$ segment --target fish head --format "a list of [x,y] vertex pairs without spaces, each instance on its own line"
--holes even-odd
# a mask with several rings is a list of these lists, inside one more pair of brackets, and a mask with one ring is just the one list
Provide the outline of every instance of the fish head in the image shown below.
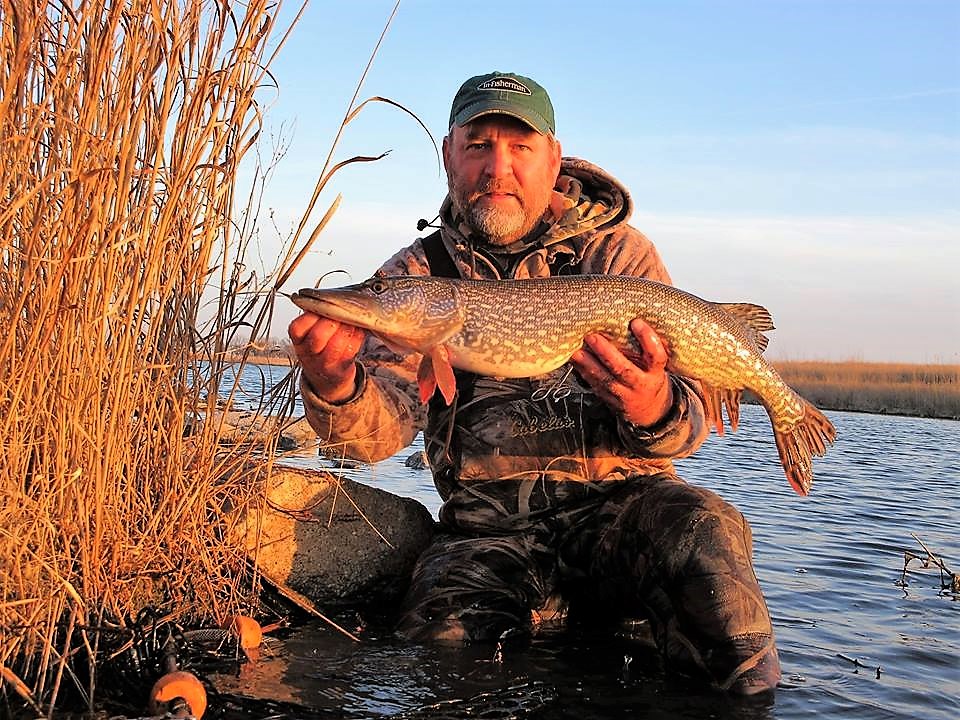
[[459,330],[463,326],[464,310],[454,282],[439,278],[412,276],[381,277],[377,276],[359,284],[330,289],[308,288],[300,290],[290,297],[298,307],[309,312],[368,330],[395,347],[423,352],[441,343]]

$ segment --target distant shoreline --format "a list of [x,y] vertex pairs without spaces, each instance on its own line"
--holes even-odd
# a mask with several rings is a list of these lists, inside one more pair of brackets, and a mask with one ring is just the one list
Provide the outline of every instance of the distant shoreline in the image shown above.
[[[771,361],[785,381],[805,398],[821,409],[928,418],[960,420],[960,365],[934,364],[887,363],[856,361],[790,361]],[[291,366],[296,363],[292,357],[285,354],[250,354],[245,361],[250,364]],[[232,360],[239,363],[242,356],[236,355]]]
[[809,401],[823,409],[955,420],[960,419],[960,365],[934,364],[885,363],[856,361],[772,361],[774,366],[788,384]]
[[[294,365],[296,361],[292,356],[284,354],[282,355],[267,355],[249,354],[245,360],[249,364],[283,366],[290,366]],[[239,355],[232,355],[227,357],[228,361],[239,363],[243,358]]]

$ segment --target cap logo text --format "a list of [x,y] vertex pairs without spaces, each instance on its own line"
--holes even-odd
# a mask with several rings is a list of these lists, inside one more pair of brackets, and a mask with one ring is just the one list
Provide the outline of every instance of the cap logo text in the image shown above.
[[495,77],[487,80],[477,86],[476,90],[492,90],[505,91],[528,95],[532,94],[528,87],[513,79],[502,77]]

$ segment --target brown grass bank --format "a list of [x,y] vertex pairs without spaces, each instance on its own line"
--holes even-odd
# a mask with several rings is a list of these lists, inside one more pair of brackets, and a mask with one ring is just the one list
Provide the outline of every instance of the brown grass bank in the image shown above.
[[773,364],[787,382],[809,401],[824,409],[936,418],[960,419],[960,365],[930,364],[880,363],[856,361],[793,361],[774,361]]

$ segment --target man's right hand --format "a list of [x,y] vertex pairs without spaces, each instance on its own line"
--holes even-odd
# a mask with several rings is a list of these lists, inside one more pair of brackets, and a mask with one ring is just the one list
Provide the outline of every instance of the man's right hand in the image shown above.
[[293,320],[288,327],[288,333],[306,379],[316,394],[325,401],[332,403],[344,402],[352,397],[356,388],[356,358],[365,338],[365,331],[357,327],[305,312]]

